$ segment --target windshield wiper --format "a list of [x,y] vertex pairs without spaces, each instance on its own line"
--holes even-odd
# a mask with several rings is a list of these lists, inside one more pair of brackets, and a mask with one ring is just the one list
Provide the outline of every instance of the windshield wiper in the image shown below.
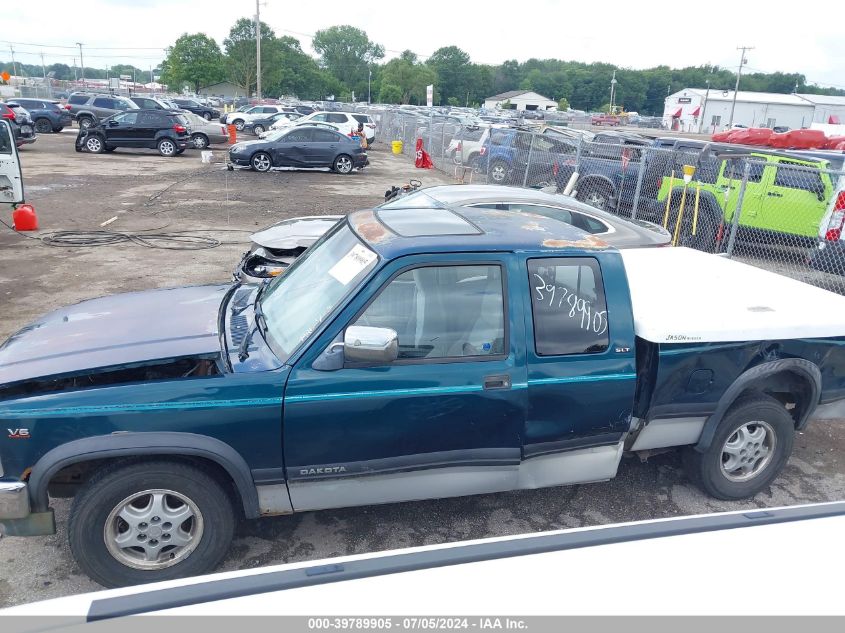
[[257,292],[254,304],[254,315],[253,326],[246,334],[239,347],[238,356],[240,362],[244,362],[249,356],[249,352],[248,348],[252,341],[256,329],[264,336],[266,332],[267,328],[260,300],[263,291],[267,286],[270,280],[265,280]]

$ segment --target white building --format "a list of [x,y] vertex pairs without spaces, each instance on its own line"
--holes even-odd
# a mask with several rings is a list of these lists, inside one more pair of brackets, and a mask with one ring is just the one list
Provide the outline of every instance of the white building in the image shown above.
[[[834,123],[845,121],[845,97],[802,94],[785,94],[738,91],[732,123],[752,127],[764,127],[787,126],[792,129],[808,128],[814,123]],[[712,133],[726,128],[731,118],[731,110],[734,94],[733,90],[699,89],[688,88],[668,96],[665,101],[663,117],[664,123],[671,129],[688,132]]]
[[556,110],[558,106],[557,102],[549,99],[537,93],[530,91],[522,91],[519,90],[507,92],[487,98],[484,104],[484,108],[490,110],[500,108],[508,108],[522,111],[527,110]]

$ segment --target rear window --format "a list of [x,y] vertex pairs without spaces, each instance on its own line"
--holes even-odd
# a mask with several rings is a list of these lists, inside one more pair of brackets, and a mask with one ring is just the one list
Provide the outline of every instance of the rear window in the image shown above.
[[369,115],[353,114],[352,117],[357,121],[360,123],[372,123],[371,119]]
[[745,159],[729,159],[725,162],[724,177],[730,179],[742,180],[746,162],[751,164],[748,182],[761,182],[766,162],[765,158],[756,157],[752,157],[747,160]]
[[84,104],[91,98],[87,95],[71,95],[68,101],[68,103],[76,105]]
[[528,260],[528,268],[534,329],[535,350],[538,356],[548,356],[605,352],[609,345],[607,309],[600,269],[596,260],[592,258],[548,258]]

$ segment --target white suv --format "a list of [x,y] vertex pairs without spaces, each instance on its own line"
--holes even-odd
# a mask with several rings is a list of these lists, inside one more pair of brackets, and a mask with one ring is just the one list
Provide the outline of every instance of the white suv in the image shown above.
[[[370,116],[366,114],[342,112],[315,112],[297,120],[295,124],[314,123],[328,123],[335,127],[343,134],[348,135],[358,129],[359,124],[363,124],[368,143],[372,143],[375,139],[375,125]],[[290,121],[278,121],[271,126],[274,129],[279,129],[291,125]]]
[[273,114],[286,111],[283,106],[273,105],[256,105],[242,112],[233,112],[226,115],[225,124],[234,124],[238,131],[243,131],[244,124],[255,119],[260,118],[268,117]]

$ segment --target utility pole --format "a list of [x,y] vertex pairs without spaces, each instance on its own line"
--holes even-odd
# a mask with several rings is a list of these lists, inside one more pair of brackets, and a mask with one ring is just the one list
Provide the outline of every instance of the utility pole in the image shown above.
[[73,60],[74,80],[74,82],[78,81],[78,72],[76,63],[76,59],[74,56]]
[[746,50],[754,50],[754,47],[743,46],[745,47],[737,47],[737,49],[742,51],[740,62],[738,68],[735,88],[728,125],[728,129],[732,128],[738,89],[739,87],[742,68],[747,62],[745,55]]
[[616,70],[613,70],[613,76],[611,81],[610,102],[610,111],[608,112],[609,116],[614,114],[614,104],[615,88],[617,83],[616,76]]
[[42,69],[43,75],[46,91],[47,89],[47,94],[49,98],[52,98],[52,88],[50,82],[48,81],[45,63],[43,50],[41,51]]
[[257,62],[256,66],[257,78],[257,87],[256,94],[259,105],[261,102],[261,95],[262,91],[261,80],[261,42],[260,19],[260,1],[256,0],[255,29],[256,27],[256,56]]
[[368,105],[371,104],[371,85],[372,71],[373,70],[369,69],[368,74],[368,99],[367,101]]
[[85,89],[86,85],[85,79],[84,62],[83,54],[82,49],[83,43],[77,42],[76,44],[78,45],[80,53],[80,57],[81,77],[83,89]]
[[17,78],[18,74],[15,58],[14,55],[14,50],[11,44],[9,46],[10,50],[13,67],[13,73]]

